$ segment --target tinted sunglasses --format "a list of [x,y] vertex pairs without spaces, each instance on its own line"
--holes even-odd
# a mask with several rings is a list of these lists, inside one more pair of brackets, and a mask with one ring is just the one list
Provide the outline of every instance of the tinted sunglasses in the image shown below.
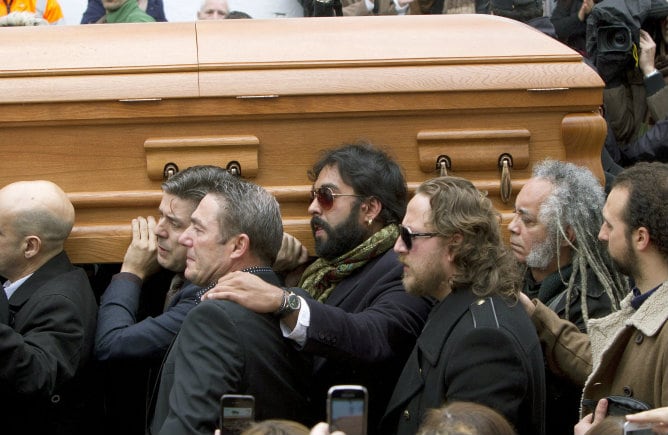
[[311,203],[314,199],[318,199],[317,200],[323,210],[328,210],[332,208],[334,201],[335,197],[346,196],[359,197],[363,197],[362,195],[350,194],[338,194],[333,192],[331,188],[327,187],[319,187],[321,188],[311,190]]
[[430,238],[435,236],[439,236],[440,234],[436,232],[413,233],[409,228],[399,224],[400,232],[400,236],[402,241],[405,245],[409,252],[412,248],[412,242],[414,238],[419,237]]

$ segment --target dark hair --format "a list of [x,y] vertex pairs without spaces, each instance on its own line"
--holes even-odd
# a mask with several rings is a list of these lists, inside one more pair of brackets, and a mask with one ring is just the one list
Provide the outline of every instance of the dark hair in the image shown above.
[[240,11],[232,10],[234,11],[230,11],[226,18],[229,19],[251,19],[252,17],[248,14],[244,12]]
[[651,240],[666,261],[668,258],[668,164],[656,162],[649,163],[645,162],[640,162],[626,169],[617,175],[611,188],[626,188],[629,194],[623,218],[627,228],[627,234],[630,238],[631,231],[643,227],[647,228]]
[[542,3],[533,3],[521,5],[514,5],[513,9],[497,8],[496,9],[494,0],[492,0],[490,5],[492,13],[495,15],[512,19],[526,23],[531,20],[543,16],[543,8]]
[[197,206],[203,197],[208,193],[222,180],[226,180],[233,176],[226,170],[220,167],[211,165],[196,165],[188,168],[182,171],[177,173],[161,184],[163,192],[174,195],[182,199],[191,201]]
[[310,180],[315,182],[322,169],[329,166],[336,166],[343,181],[354,189],[354,193],[367,197],[376,197],[382,205],[382,210],[378,218],[384,225],[401,222],[406,212],[407,198],[407,185],[400,166],[385,152],[368,143],[359,142],[352,144],[348,144],[338,148],[326,151],[308,173]]
[[268,266],[274,263],[282,243],[283,228],[279,204],[273,195],[260,186],[233,176],[218,181],[210,193],[215,195],[220,208],[218,219],[220,223],[221,235],[225,238],[242,233],[248,235],[250,242],[250,251]]
[[471,402],[453,402],[436,409],[431,409],[427,411],[425,418],[416,435],[516,435],[516,431],[503,415],[488,406]]
[[417,188],[416,194],[423,194],[430,199],[431,211],[430,220],[435,231],[444,237],[449,238],[457,234],[461,235],[462,241],[453,245],[454,255],[454,263],[458,272],[452,279],[452,289],[469,287],[473,293],[480,297],[497,293],[513,303],[517,301],[520,277],[514,258],[503,243],[500,230],[500,215],[494,208],[492,202],[468,180],[452,176],[445,176],[426,181]]

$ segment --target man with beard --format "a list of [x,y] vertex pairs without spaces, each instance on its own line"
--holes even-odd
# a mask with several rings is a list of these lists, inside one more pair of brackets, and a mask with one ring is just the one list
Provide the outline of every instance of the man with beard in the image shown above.
[[[518,194],[515,203],[515,216],[508,226],[511,248],[518,262],[526,266],[524,278],[523,292],[531,298],[536,298],[563,318],[575,323],[581,331],[586,332],[586,323],[589,318],[603,317],[619,307],[619,301],[623,298],[624,280],[614,268],[609,256],[596,237],[602,222],[601,211],[605,198],[603,188],[589,169],[564,162],[547,160],[534,167],[533,174]],[[557,435],[570,432],[577,421],[582,385],[571,383],[560,374],[548,371],[546,375],[547,393],[547,433]]]
[[413,297],[405,293],[401,281],[402,268],[391,248],[399,235],[399,224],[405,212],[407,189],[400,167],[383,152],[367,144],[352,144],[326,152],[308,174],[313,182],[312,200],[308,210],[312,217],[311,225],[319,258],[306,269],[298,285],[314,298],[297,296],[289,290],[270,285],[246,273],[231,273],[222,278],[205,297],[232,300],[259,313],[273,313],[280,318],[284,335],[295,342],[304,353],[315,356],[312,381],[313,420],[324,420],[327,388],[337,384],[362,384],[369,390],[369,426],[371,434],[382,413],[401,369],[423,326],[431,305],[427,299]]
[[573,381],[584,385],[581,414],[591,412],[598,401],[595,414],[584,417],[577,426],[582,433],[605,416],[609,401],[600,400],[613,395],[630,397],[647,403],[652,407],[668,406],[668,378],[664,375],[668,369],[668,360],[664,357],[668,349],[668,328],[664,327],[668,315],[668,217],[668,165],[659,163],[641,163],[620,173],[616,178],[603,209],[603,222],[598,237],[606,244],[609,254],[620,272],[631,277],[634,283],[633,291],[622,301],[620,310],[600,319],[589,319],[588,334],[581,333],[576,325],[558,317],[554,312],[537,300],[522,296],[521,301],[537,328],[550,368],[569,377]]
[[545,406],[544,365],[539,340],[521,306],[517,303],[519,278],[512,255],[502,244],[499,217],[490,200],[467,180],[456,177],[441,177],[422,183],[409,203],[400,236],[393,247],[404,267],[403,282],[407,292],[414,295],[434,297],[437,301],[395,388],[381,425],[381,434],[414,435],[429,408],[438,408],[445,402],[462,401],[479,403],[497,410],[513,424],[519,435],[543,435]]

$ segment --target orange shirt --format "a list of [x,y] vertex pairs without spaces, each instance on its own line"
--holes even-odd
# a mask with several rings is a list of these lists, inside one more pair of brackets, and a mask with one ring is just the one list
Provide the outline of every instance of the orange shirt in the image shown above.
[[59,22],[63,19],[63,14],[60,6],[56,0],[0,0],[0,17],[6,15],[11,12],[33,12],[45,19],[52,24]]

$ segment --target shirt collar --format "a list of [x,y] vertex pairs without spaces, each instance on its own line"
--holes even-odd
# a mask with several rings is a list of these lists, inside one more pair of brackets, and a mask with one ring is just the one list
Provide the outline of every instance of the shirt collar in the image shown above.
[[25,276],[14,282],[11,282],[8,280],[3,283],[4,290],[6,294],[8,301],[14,293],[32,274],[30,274]]

